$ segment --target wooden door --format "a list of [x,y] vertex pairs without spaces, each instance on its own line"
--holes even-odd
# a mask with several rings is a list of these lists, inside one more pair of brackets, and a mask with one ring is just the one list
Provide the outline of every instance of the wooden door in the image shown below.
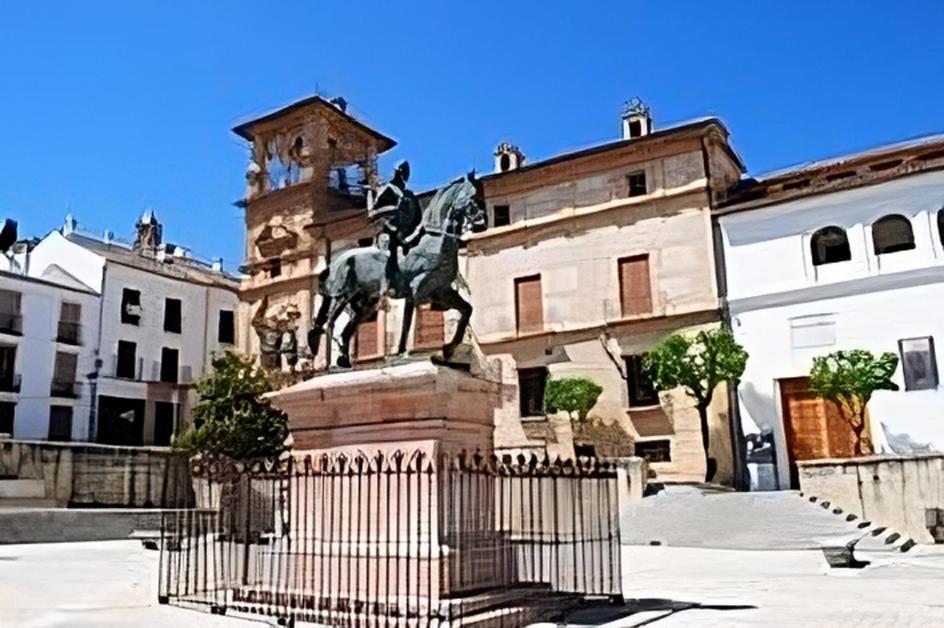
[[785,434],[790,465],[791,485],[798,489],[797,461],[827,458],[848,458],[854,456],[854,432],[834,404],[815,395],[809,388],[809,377],[783,379],[779,380]]

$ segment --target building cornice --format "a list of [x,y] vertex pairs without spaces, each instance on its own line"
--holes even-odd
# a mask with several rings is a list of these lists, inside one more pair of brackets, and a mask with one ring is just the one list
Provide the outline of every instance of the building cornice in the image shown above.
[[830,283],[804,287],[785,291],[728,300],[729,309],[732,315],[765,309],[775,308],[885,291],[915,287],[935,283],[944,283],[944,265],[882,274]]

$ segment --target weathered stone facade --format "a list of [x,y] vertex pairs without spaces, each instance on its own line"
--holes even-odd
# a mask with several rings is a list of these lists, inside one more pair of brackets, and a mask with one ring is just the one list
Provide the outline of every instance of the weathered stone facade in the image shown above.
[[326,101],[317,95],[236,127],[233,132],[250,142],[250,163],[247,169],[245,267],[247,278],[242,285],[240,311],[241,329],[240,348],[257,356],[261,352],[260,329],[277,339],[273,362],[288,368],[294,361],[288,346],[294,336],[302,366],[305,359],[305,339],[312,316],[313,296],[317,294],[318,278],[331,256],[372,235],[366,219],[367,190],[377,185],[376,156],[394,146],[394,141],[373,130],[348,115],[343,100]]
[[[644,446],[663,448],[649,466],[661,479],[704,480],[705,464],[697,412],[683,393],[671,393],[642,406],[629,402],[627,356],[638,356],[672,333],[720,325],[710,209],[740,177],[744,166],[728,144],[726,127],[714,118],[654,131],[647,119],[641,135],[530,164],[516,147],[501,145],[496,153],[496,173],[482,178],[491,228],[470,237],[460,259],[460,288],[473,305],[472,335],[503,381],[504,398],[495,419],[495,447],[507,451],[538,451],[569,458],[578,455],[625,456]],[[307,330],[318,275],[330,259],[371,232],[362,205],[328,211],[328,177],[336,160],[311,157],[326,150],[327,127],[322,110],[333,106],[323,102],[305,115],[293,111],[252,125],[254,152],[247,211],[247,268],[253,275],[243,286],[244,320],[251,320],[264,295],[271,313],[283,302],[298,307],[299,341]],[[518,373],[525,369],[544,369],[546,377],[588,376],[605,388],[589,422],[575,427],[564,417],[522,416]],[[300,133],[299,116],[314,128],[303,140],[312,150],[298,173],[299,182],[277,190],[266,189],[272,182],[261,174],[271,138]],[[395,351],[401,325],[400,303],[385,303],[374,324],[362,326],[358,336],[371,335],[354,353],[361,366],[371,365]],[[722,386],[711,409],[711,455],[719,461],[718,481],[731,481],[732,467],[726,392]],[[627,258],[646,258],[648,304],[639,311],[625,312],[621,262]],[[542,316],[538,329],[520,330],[515,278],[539,276]],[[343,159],[365,157],[366,181],[376,181],[373,159],[387,144],[353,129],[354,146]],[[441,318],[445,338],[454,330],[456,313],[445,312]],[[243,346],[258,354],[259,342],[250,325],[241,326],[250,330]],[[407,346],[417,353],[435,348],[415,341],[415,325]],[[281,274],[274,277],[269,269],[277,258]],[[317,367],[325,364],[320,351]]]
[[[502,358],[506,383],[517,393],[505,401],[497,421],[496,447],[513,450],[544,449],[557,456],[588,454],[618,456],[656,447],[650,466],[660,479],[703,480],[705,469],[697,411],[682,392],[672,392],[643,405],[631,401],[627,356],[639,356],[672,333],[720,325],[710,215],[713,198],[738,180],[743,167],[727,143],[727,131],[719,121],[708,119],[485,176],[483,181],[493,227],[469,239],[464,273],[475,308],[472,326],[485,354]],[[572,426],[565,417],[522,416],[518,370],[543,371],[547,380],[575,375],[595,380],[604,390],[587,423]],[[731,444],[725,389],[720,388],[711,409],[711,455],[719,462],[718,481],[732,480]],[[625,312],[621,260],[645,259],[645,307]],[[517,278],[538,278],[542,319],[539,329],[521,330]]]

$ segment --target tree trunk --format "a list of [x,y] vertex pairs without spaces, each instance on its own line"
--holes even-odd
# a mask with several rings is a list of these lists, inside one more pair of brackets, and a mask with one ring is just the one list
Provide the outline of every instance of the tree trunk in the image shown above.
[[705,482],[711,482],[717,471],[717,461],[709,455],[710,443],[710,439],[708,413],[708,403],[700,403],[696,405],[699,416],[702,438],[702,442],[705,455],[706,465],[706,469]]

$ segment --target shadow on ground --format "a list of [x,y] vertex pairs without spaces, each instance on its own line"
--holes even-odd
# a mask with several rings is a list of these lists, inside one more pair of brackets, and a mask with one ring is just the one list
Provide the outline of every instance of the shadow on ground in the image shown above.
[[[756,609],[754,605],[714,604],[704,604],[693,602],[653,598],[628,599],[621,603],[611,603],[607,602],[591,603],[569,614],[563,622],[570,626],[597,626],[637,615],[645,614],[638,623],[626,624],[634,626],[645,626],[656,622],[681,611],[698,609],[723,611],[746,610]],[[662,613],[657,615],[653,613]]]

